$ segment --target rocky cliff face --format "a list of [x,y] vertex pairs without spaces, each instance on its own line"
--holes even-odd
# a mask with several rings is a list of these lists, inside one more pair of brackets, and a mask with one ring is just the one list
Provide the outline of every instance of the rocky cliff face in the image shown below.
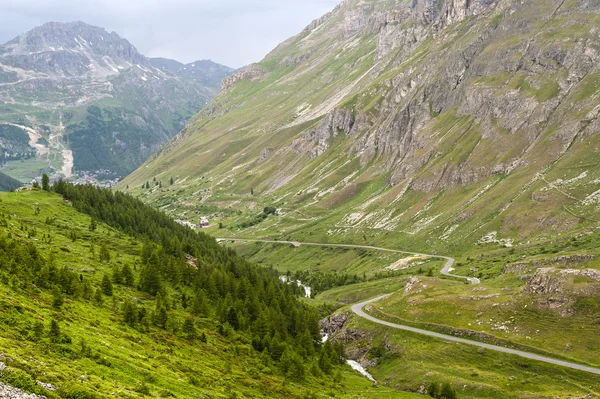
[[[187,119],[199,110],[217,93],[220,80],[233,70],[216,64],[200,61],[189,69],[184,65],[174,69],[156,67],[129,42],[117,34],[81,22],[67,23],[51,22],[27,32],[0,47],[0,100],[6,105],[0,112],[0,117],[30,136],[31,150],[35,152],[33,158],[18,166],[8,162],[4,170],[23,180],[29,180],[40,173],[40,161],[47,165],[44,171],[65,177],[100,172],[107,176],[122,176],[130,172],[183,127]],[[161,66],[179,64],[175,61],[164,60]],[[2,147],[4,154],[12,149]]]
[[263,79],[267,76],[269,71],[257,64],[252,64],[248,66],[230,76],[226,76],[222,81],[221,86],[221,91],[225,91],[236,83],[242,80],[259,81]]
[[[580,0],[571,2],[495,0],[418,0],[402,2],[387,0],[349,0],[276,48],[244,78],[227,79],[222,94],[210,105],[210,112],[200,113],[181,136],[128,180],[134,187],[154,174],[211,175],[220,186],[212,189],[232,195],[231,206],[239,206],[235,198],[252,189],[268,202],[277,202],[292,212],[300,206],[304,215],[296,221],[321,219],[326,208],[330,235],[362,230],[384,235],[386,231],[404,232],[408,240],[431,245],[468,241],[473,244],[493,233],[497,242],[523,239],[533,233],[568,231],[596,219],[600,173],[596,148],[600,148],[598,38],[599,3]],[[208,151],[226,155],[202,160],[194,154]]]

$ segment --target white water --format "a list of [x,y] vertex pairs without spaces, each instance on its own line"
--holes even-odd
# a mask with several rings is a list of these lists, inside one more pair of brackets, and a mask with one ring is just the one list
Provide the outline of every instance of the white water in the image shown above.
[[[296,283],[299,287],[304,288],[305,292],[305,297],[307,298],[311,298],[311,287],[306,286],[299,280],[297,280]],[[285,283],[286,282],[288,282],[288,278],[286,275],[282,275],[281,277],[280,275],[280,280]]]
[[[346,360],[346,362],[353,370],[357,371],[364,376],[373,382],[377,382],[367,370],[359,363],[353,360]],[[323,343],[327,342],[329,338],[328,334],[322,331],[321,330],[322,338],[322,343]]]
[[370,373],[361,365],[357,362],[353,360],[346,360],[347,364],[353,369],[361,374],[373,382],[377,382],[376,381]]

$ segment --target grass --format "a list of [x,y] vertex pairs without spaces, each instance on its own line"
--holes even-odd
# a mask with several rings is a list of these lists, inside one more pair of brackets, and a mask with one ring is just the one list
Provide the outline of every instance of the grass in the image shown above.
[[[198,319],[198,329],[207,335],[207,343],[187,340],[169,330],[152,329],[148,334],[126,326],[121,320],[120,305],[126,297],[151,307],[154,301],[151,297],[132,288],[114,285],[115,297],[106,297],[102,305],[86,300],[68,300],[59,310],[52,306],[52,297],[48,291],[21,287],[18,281],[4,279],[0,284],[0,342],[5,362],[9,367],[24,370],[38,380],[58,386],[65,390],[80,386],[101,396],[112,396],[126,398],[153,397],[184,397],[207,396],[215,398],[248,397],[302,397],[311,390],[318,397],[378,397],[410,398],[414,396],[382,387],[375,387],[348,367],[343,369],[341,382],[308,376],[302,384],[287,380],[278,374],[277,369],[255,354],[246,338],[235,333],[227,337],[218,334],[213,319]],[[95,231],[89,231],[90,218],[77,212],[57,195],[35,190],[25,190],[14,193],[0,193],[0,212],[9,217],[9,224],[3,233],[32,244],[39,248],[43,256],[54,257],[57,267],[66,266],[97,286],[104,274],[111,274],[113,268],[125,264],[137,265],[139,261],[140,242],[100,223]],[[47,330],[50,320],[58,320],[61,332],[70,338],[72,344],[53,344],[45,338],[33,339],[30,332],[34,321],[41,321]],[[104,243],[109,249],[112,261],[105,263],[98,261],[98,250]],[[182,320],[184,314],[182,309],[173,309],[175,317]],[[80,376],[85,376],[85,384],[80,383]]]

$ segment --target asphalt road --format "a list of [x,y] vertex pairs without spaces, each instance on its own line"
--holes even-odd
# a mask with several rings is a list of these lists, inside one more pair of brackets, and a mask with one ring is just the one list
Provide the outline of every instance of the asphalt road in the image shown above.
[[297,247],[302,246],[333,247],[342,248],[364,249],[403,254],[443,259],[446,261],[446,262],[440,273],[444,275],[467,280],[474,284],[480,284],[480,279],[455,275],[450,273],[452,267],[455,261],[453,258],[439,255],[427,254],[398,250],[391,249],[372,246],[368,246],[347,244],[333,244],[313,243],[290,241],[266,240],[243,239],[227,238],[217,238],[217,241],[254,242],[285,244],[290,244]]
[[[600,375],[600,369],[592,367],[569,362],[550,358],[536,354],[466,339],[394,323],[378,319],[364,312],[363,308],[367,305],[383,299],[390,295],[385,295],[351,306],[353,312],[359,316],[375,323],[387,326],[393,328],[431,337],[445,340],[479,347],[495,351],[514,355],[530,359],[590,373]],[[479,284],[480,280],[476,278],[467,277],[451,274],[450,272],[455,260],[450,257],[397,250],[377,247],[346,244],[331,244],[309,243],[290,241],[264,240],[241,239],[225,238],[218,238],[217,241],[255,242],[269,243],[290,244],[298,247],[303,245],[310,246],[365,249],[404,254],[444,259],[446,262],[440,274],[465,279],[474,284]]]
[[584,371],[600,375],[600,369],[592,367],[550,358],[532,353],[474,341],[421,329],[397,324],[378,319],[364,312],[363,308],[367,305],[386,298],[389,295],[384,295],[352,306],[352,311],[359,316],[376,323],[393,328],[411,332],[444,340],[476,346],[495,351],[515,355],[526,358],[565,367],[577,370]]

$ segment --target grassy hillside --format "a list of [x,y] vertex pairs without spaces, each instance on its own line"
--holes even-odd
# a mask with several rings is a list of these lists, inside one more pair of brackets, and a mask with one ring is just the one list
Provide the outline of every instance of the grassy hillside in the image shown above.
[[[345,2],[316,27],[312,26],[282,44],[215,99],[176,138],[118,186],[179,218],[194,220],[203,215],[227,227],[215,234],[248,237],[286,236],[297,240],[383,243],[396,246],[455,253],[471,247],[490,233],[519,245],[533,237],[544,239],[569,232],[574,234],[596,224],[599,173],[596,148],[598,144],[596,71],[595,57],[581,47],[565,44],[596,40],[589,33],[599,17],[597,7],[584,7],[577,2],[564,2],[554,7],[547,1],[493,3],[478,14],[433,25],[423,24],[408,2]],[[254,224],[247,222],[258,216],[266,205],[280,209],[279,215]]]
[[[189,279],[198,273],[191,265],[171,263],[174,255],[162,252],[157,268],[160,284],[158,295],[150,294],[146,284],[150,259],[144,260],[144,250],[154,241],[160,254],[162,243],[150,234],[142,235],[144,217],[140,217],[136,226],[132,226],[130,235],[101,221],[109,213],[103,213],[93,218],[74,209],[89,201],[96,189],[85,190],[85,201],[63,187],[74,201],[66,201],[57,194],[34,189],[0,195],[0,211],[3,230],[0,240],[0,309],[2,360],[9,368],[0,375],[0,380],[28,391],[59,398],[115,397],[206,397],[221,398],[244,397],[382,397],[410,398],[410,395],[375,387],[367,380],[345,367],[337,366],[326,372],[321,370],[318,356],[306,354],[302,361],[286,348],[286,339],[281,338],[283,356],[277,360],[267,351],[260,353],[253,346],[252,333],[240,325],[232,327],[229,320],[220,322],[218,308],[224,307],[220,300],[206,299],[205,307],[197,312],[198,298],[191,289],[197,285]],[[220,257],[230,267],[241,267],[235,256],[200,237],[205,253],[196,253],[196,266],[218,277],[222,266],[214,265],[211,260]],[[273,278],[278,291],[290,304],[295,302],[292,286],[280,284],[276,273]],[[36,380],[59,387],[57,391],[48,391],[35,384]],[[272,273],[267,269],[255,270],[259,282]],[[162,261],[168,261],[171,278],[165,278]],[[115,198],[111,210],[126,205]],[[171,229],[170,237],[177,237],[183,230]],[[101,201],[94,204],[94,210],[106,209]],[[298,304],[294,312],[300,312],[306,306]],[[298,373],[297,365],[303,366],[303,376]],[[287,355],[291,362],[282,368]],[[244,304],[235,302],[234,308]]]
[[[535,243],[526,249],[500,248],[498,244],[483,244],[457,260],[455,273],[482,278],[480,286],[440,276],[441,262],[420,264],[422,260],[393,257],[388,254],[364,250],[361,256],[368,281],[343,280],[357,253],[356,249],[293,247],[288,244],[233,244],[241,254],[259,262],[272,265],[282,271],[300,269],[299,277],[318,284],[331,278],[335,283],[318,292],[311,302],[341,308],[335,313],[348,319],[334,337],[345,342],[348,356],[369,365],[369,371],[385,385],[405,390],[418,390],[435,382],[451,382],[461,398],[517,398],[589,395],[596,398],[600,391],[595,375],[458,344],[454,344],[374,324],[351,314],[349,305],[385,294],[392,294],[386,300],[370,305],[369,313],[379,318],[397,323],[523,350],[555,358],[598,367],[597,346],[598,307],[600,303],[600,272],[593,279],[582,275],[569,278],[539,280],[537,268],[551,268],[554,273],[562,271],[600,271],[597,248],[600,237],[597,231],[589,231],[579,237]],[[310,253],[301,264],[295,256]],[[392,274],[387,267],[404,265]]]

